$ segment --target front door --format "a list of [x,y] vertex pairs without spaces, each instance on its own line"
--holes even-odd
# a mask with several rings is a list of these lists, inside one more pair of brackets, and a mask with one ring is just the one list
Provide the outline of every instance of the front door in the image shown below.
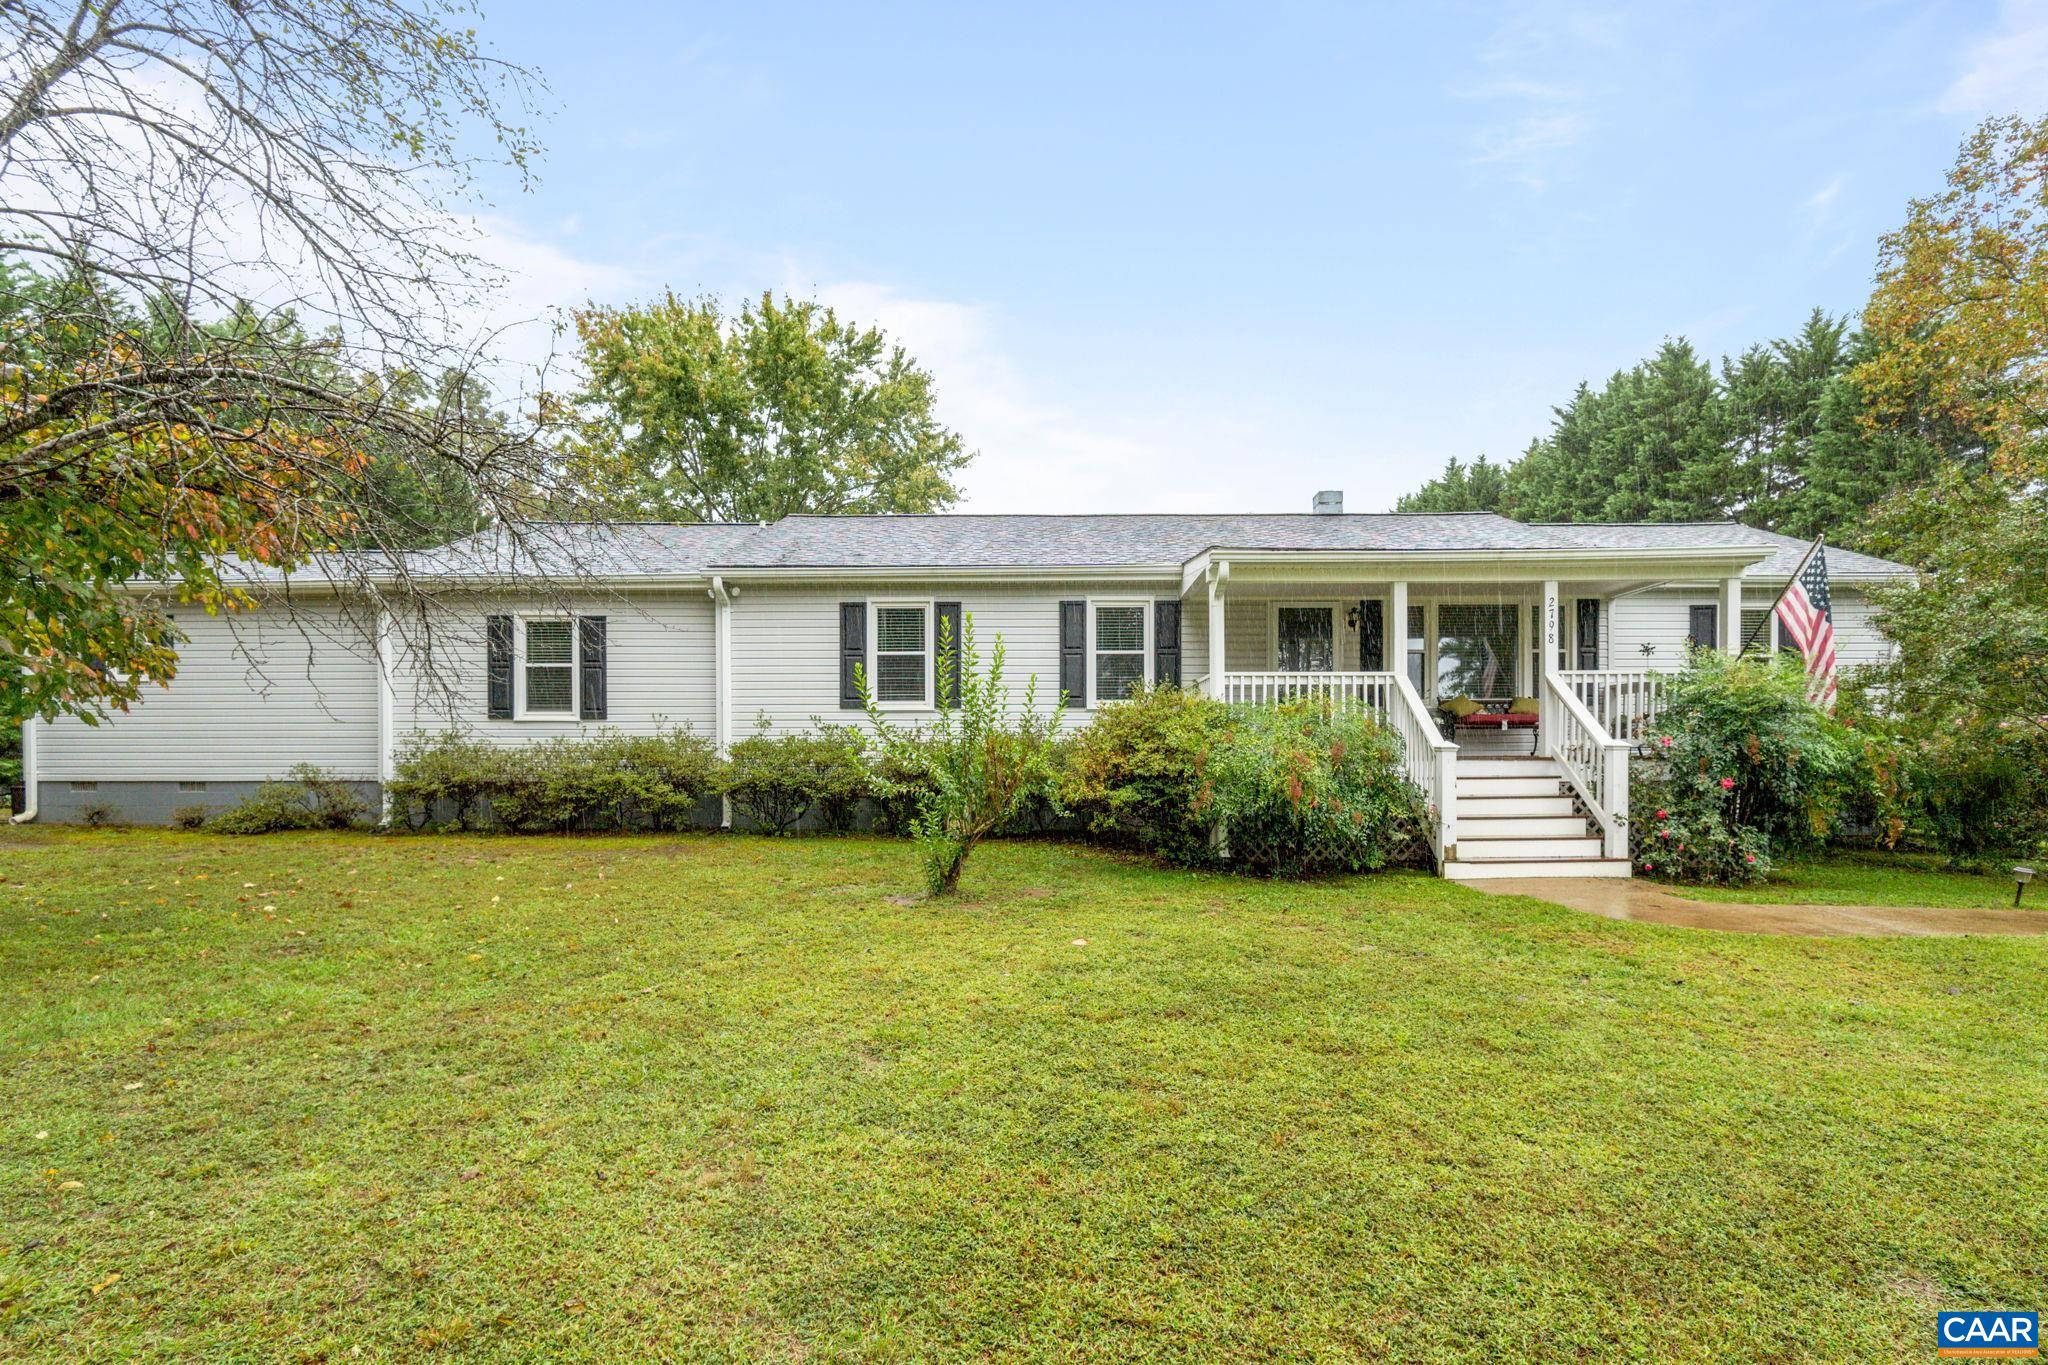
[[1335,609],[1326,605],[1304,606],[1279,605],[1275,609],[1276,669],[1285,672],[1329,672],[1335,669],[1336,650]]

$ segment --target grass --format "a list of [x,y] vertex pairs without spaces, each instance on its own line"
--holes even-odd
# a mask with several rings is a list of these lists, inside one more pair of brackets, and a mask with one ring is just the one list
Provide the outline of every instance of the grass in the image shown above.
[[39,1358],[900,1358],[1879,1359],[1928,1355],[1936,1306],[2042,1307],[2048,1292],[2048,1065],[2041,1046],[2048,940],[1755,938],[1623,924],[1406,874],[1296,886],[1175,873],[1057,844],[991,845],[975,856],[966,897],[943,907],[893,901],[915,878],[910,848],[874,840],[397,838],[28,831],[0,841],[0,1355]]
[[[1835,851],[1824,857],[1778,867],[1762,885],[1742,887],[1670,887],[1679,895],[1696,899],[1752,903],[1835,904],[1951,908],[2011,908],[2015,883],[2006,872],[1976,873],[1947,869],[1937,855]],[[2022,908],[2048,909],[2048,881],[2023,900]]]

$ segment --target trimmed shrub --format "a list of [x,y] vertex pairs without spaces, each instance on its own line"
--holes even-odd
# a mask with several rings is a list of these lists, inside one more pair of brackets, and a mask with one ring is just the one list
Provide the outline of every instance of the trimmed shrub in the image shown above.
[[1092,723],[1069,742],[1060,787],[1062,803],[1084,819],[1089,835],[1115,845],[1145,851],[1184,866],[1200,865],[1211,860],[1214,814],[1202,797],[1207,760],[1227,717],[1224,706],[1199,694],[1170,687],[1143,690],[1122,703],[1101,708]]
[[206,820],[204,828],[211,833],[251,835],[293,830],[325,830],[353,828],[363,822],[368,811],[351,788],[313,764],[298,764],[291,769],[288,781],[266,782],[246,799]]
[[1379,869],[1409,840],[1415,797],[1402,776],[1400,739],[1370,713],[1313,697],[1275,705],[1229,707],[1194,800],[1196,815],[1221,822],[1230,867],[1259,875],[1297,876]]
[[474,828],[485,819],[485,802],[509,783],[513,769],[505,748],[452,731],[436,735],[416,735],[406,742],[396,759],[394,780],[386,785],[386,794],[399,818],[415,829],[434,822],[440,809],[450,810],[453,825],[462,829]]
[[171,814],[171,825],[175,828],[188,831],[202,830],[211,813],[205,805],[191,804],[176,808]]
[[815,808],[825,828],[841,832],[850,827],[857,804],[869,792],[871,784],[859,735],[842,727],[831,727],[818,733],[782,736],[756,735],[732,745],[723,780],[723,792],[750,821],[768,834],[786,834]]
[[454,732],[416,740],[401,754],[389,793],[412,828],[431,824],[444,809],[459,828],[493,825],[514,832],[681,827],[701,800],[717,792],[720,768],[712,744],[682,728],[649,735],[628,735],[608,729],[589,739],[563,738],[517,746],[499,746]]

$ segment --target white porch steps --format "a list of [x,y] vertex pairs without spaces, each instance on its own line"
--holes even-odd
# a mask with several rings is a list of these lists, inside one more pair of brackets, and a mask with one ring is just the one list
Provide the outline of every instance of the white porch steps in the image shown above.
[[1554,759],[1541,758],[1461,756],[1457,762],[1455,788],[1457,800],[1453,852],[1443,865],[1443,874],[1454,881],[1538,877],[1628,877],[1630,870],[1628,860],[1605,858],[1599,828],[1575,810],[1561,769]]

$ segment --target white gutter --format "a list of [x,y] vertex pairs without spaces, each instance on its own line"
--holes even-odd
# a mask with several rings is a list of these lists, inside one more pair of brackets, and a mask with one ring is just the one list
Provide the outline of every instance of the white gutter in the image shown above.
[[39,806],[38,756],[37,749],[37,722],[33,717],[22,721],[21,733],[22,759],[26,806],[24,810],[10,817],[10,824],[24,824],[32,821],[37,817]]
[[730,581],[902,581],[1007,580],[1018,581],[1088,579],[1123,581],[1173,580],[1183,572],[1180,563],[1157,564],[1031,565],[977,565],[951,566],[940,564],[885,566],[721,566],[712,578]]

